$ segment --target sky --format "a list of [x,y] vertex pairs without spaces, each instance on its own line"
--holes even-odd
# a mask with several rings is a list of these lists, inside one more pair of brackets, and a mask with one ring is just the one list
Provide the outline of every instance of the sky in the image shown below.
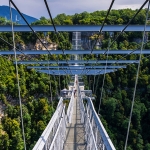
[[[80,13],[85,11],[89,12],[93,12],[99,10],[108,10],[112,0],[47,0],[52,16],[52,17],[56,17],[57,14],[65,13],[67,15],[72,15],[76,13]],[[42,16],[49,18],[48,15],[44,2],[44,0],[13,0],[13,1],[22,13],[29,15],[38,19]],[[115,0],[114,4],[112,9],[121,9],[125,8],[138,9],[143,4],[145,0]],[[0,0],[0,6],[5,5],[9,6],[8,5],[9,0]]]

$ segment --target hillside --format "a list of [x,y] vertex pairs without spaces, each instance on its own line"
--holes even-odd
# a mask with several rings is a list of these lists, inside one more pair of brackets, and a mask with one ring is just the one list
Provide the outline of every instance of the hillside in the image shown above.
[[[26,24],[20,15],[16,10],[12,8],[13,18],[13,22],[15,22],[22,25]],[[7,6],[0,6],[0,17],[7,18],[5,19],[10,20],[10,12],[9,14],[10,10],[9,12],[9,7]],[[35,18],[27,15],[25,14],[23,14],[24,16],[30,24],[33,22],[37,21],[38,19]]]

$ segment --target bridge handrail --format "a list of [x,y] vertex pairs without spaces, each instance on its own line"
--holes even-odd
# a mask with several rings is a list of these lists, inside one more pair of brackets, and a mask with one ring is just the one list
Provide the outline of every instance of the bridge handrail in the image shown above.
[[[93,132],[89,117],[88,113],[86,113],[83,101],[81,94],[81,91],[79,85],[78,87],[79,93],[78,97],[79,95],[79,103],[81,118],[81,123],[84,123],[85,125],[85,131],[86,135],[85,136],[87,143],[87,149],[92,150],[98,150],[97,147],[95,138]],[[89,135],[91,136],[88,136]]]
[[[93,105],[93,103],[90,97],[86,97],[88,106],[86,107],[87,111],[87,114],[89,118],[89,121],[92,120],[92,116],[93,117],[95,124],[96,122],[96,126],[98,130],[98,132],[99,132],[105,147],[106,147],[107,150],[115,150],[115,148],[104,127],[100,119],[97,114]],[[81,122],[83,117],[83,122],[87,119],[84,117],[85,111],[85,109],[82,96],[81,91],[79,85],[78,87],[80,99],[79,103],[80,105],[81,120]],[[90,115],[90,111],[88,114],[88,108],[90,109],[91,113]]]
[[64,143],[66,136],[66,130],[65,132],[66,126],[65,111],[65,106],[64,106],[61,118],[56,132],[52,142],[50,146],[49,150],[62,150],[63,148]]
[[78,86],[79,95],[77,95],[81,98],[79,98],[80,100],[79,101],[80,111],[81,119],[81,123],[84,123],[85,112],[85,108],[83,103],[83,99],[82,99],[80,87]]
[[105,146],[107,150],[115,150],[115,148],[111,140],[104,127],[101,121],[96,112],[91,99],[92,98],[88,97],[87,100],[89,106],[92,111],[90,118],[91,121],[91,119],[92,115],[97,126],[103,140]]
[[[43,150],[43,149],[50,134],[52,130],[55,123],[58,124],[57,121],[58,120],[60,119],[62,111],[63,111],[63,98],[61,97],[57,106],[57,108],[55,112],[52,117],[47,126],[40,137],[33,149],[34,150]],[[56,128],[57,130],[57,127]]]
[[86,138],[87,142],[87,149],[94,150],[98,150],[95,137],[93,131],[92,127],[88,113],[86,113],[85,120],[85,126],[86,134],[88,134],[88,136],[86,136],[87,140]]
[[74,92],[73,90],[71,97],[68,107],[67,112],[67,119],[68,123],[71,123],[73,110],[73,106],[74,96]]
[[74,89],[76,86],[77,76],[75,76],[74,86],[71,97],[68,107],[67,112],[67,119],[68,123],[71,123],[73,110],[74,94],[75,90],[74,92],[75,89]]

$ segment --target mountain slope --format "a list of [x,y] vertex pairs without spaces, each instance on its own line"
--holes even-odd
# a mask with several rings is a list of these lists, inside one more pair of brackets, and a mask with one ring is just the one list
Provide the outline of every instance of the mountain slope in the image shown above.
[[[20,15],[16,10],[12,8],[13,20],[13,22],[15,22],[19,24],[24,25],[26,24]],[[7,19],[8,20],[10,20],[10,11],[8,6],[0,6],[0,17],[3,17]],[[30,24],[33,22],[37,21],[38,19],[35,18],[27,15],[25,14],[23,14],[23,15],[29,23]]]

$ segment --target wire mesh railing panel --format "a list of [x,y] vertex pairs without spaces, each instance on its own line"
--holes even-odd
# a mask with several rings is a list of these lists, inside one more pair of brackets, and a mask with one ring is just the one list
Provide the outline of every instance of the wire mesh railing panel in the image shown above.
[[49,149],[51,144],[53,140],[53,138],[56,132],[59,125],[59,124],[63,110],[64,105],[63,104],[63,100],[61,97],[57,106],[57,108],[50,121],[47,126],[43,132],[41,136],[34,147],[33,150],[42,150]]
[[[74,94],[75,90],[74,92],[75,89],[73,89],[71,96],[71,97],[67,111],[67,116],[66,114],[67,122],[70,123],[71,123],[72,116],[73,110]],[[74,83],[74,88],[75,86],[75,81]]]
[[[84,102],[81,94],[80,87],[78,87],[79,91],[79,99],[80,97],[79,104],[80,108],[81,118],[83,118],[83,120],[85,127],[85,138],[87,142],[87,149],[91,150],[95,149],[102,150],[108,149],[106,150],[115,150],[115,148],[112,143],[108,135],[99,118],[94,108],[91,98],[87,97],[83,97],[87,99],[84,100]],[[84,107],[84,103],[86,103],[86,107]]]
[[98,149],[101,150],[106,150],[104,149],[111,150],[115,150],[115,148],[110,139],[104,127],[97,114],[94,108],[91,98],[87,98],[86,101],[87,99],[87,105],[86,109],[87,109],[86,111],[89,117],[90,123],[92,126],[93,135],[94,135],[96,142],[95,140]]
[[59,125],[56,132],[53,140],[49,149],[50,150],[62,150],[63,148],[64,143],[66,138],[66,123],[65,110],[65,106],[62,113],[61,119],[59,123]]

